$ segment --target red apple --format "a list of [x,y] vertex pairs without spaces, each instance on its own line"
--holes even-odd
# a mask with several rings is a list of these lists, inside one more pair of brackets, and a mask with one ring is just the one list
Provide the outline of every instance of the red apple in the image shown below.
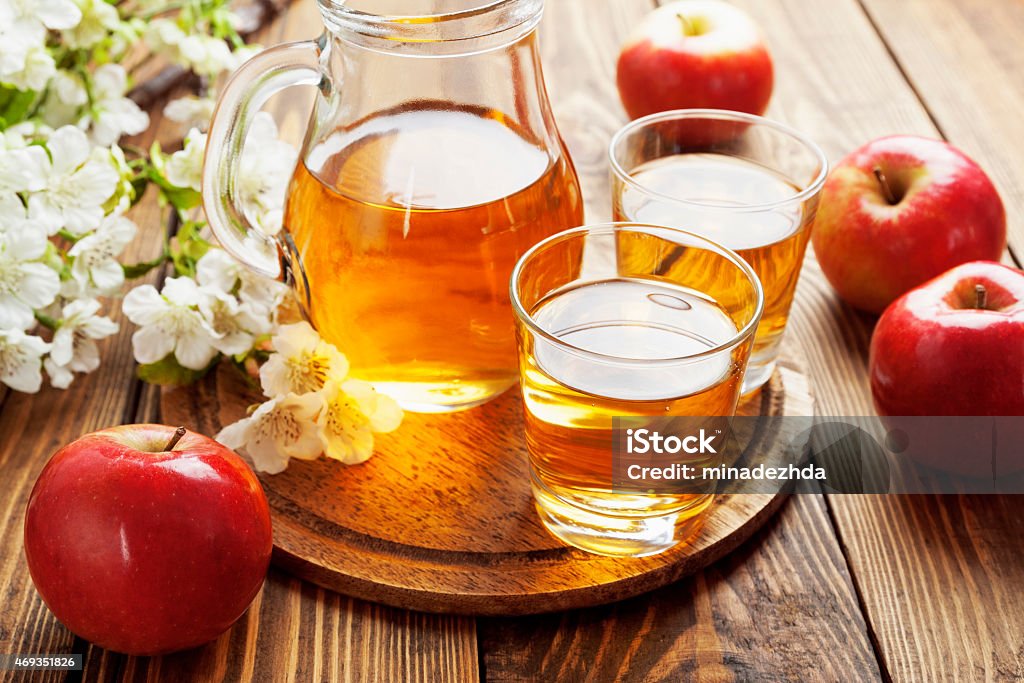
[[32,579],[48,607],[74,634],[101,646],[129,654],[158,654],[189,648],[210,641],[228,629],[245,611],[262,586],[269,563],[272,542],[269,508],[260,484],[248,466],[231,450],[204,436],[187,431],[170,451],[166,449],[176,431],[173,427],[149,424],[121,426],[89,434],[60,449],[45,466],[31,493],[25,521],[25,550]]
[[[872,336],[869,365],[872,392],[877,412],[883,416],[1024,416],[1024,272],[993,262],[974,262],[961,265],[898,298],[882,315]],[[909,433],[912,457],[955,473],[990,476],[995,458],[992,447],[978,447],[978,443],[988,443],[992,435],[984,433],[977,440],[969,433],[978,424],[983,431],[991,431],[991,422],[960,420],[935,421],[906,419],[886,422]],[[998,473],[1004,474],[1024,467],[1020,445],[1024,442],[1024,421],[1012,420],[999,423],[1013,433],[1000,435]]]
[[662,111],[689,108],[725,109],[761,115],[767,107],[773,87],[772,61],[755,22],[743,10],[718,0],[685,0],[663,6],[647,15],[622,47],[617,64],[617,85],[624,106],[631,119]]
[[974,260],[999,260],[1006,246],[1006,220],[1003,204],[991,180],[978,165],[958,149],[942,141],[913,136],[890,136],[870,142],[844,158],[831,172],[823,189],[812,235],[813,245],[821,268],[841,298],[858,308],[877,314],[900,295],[959,264]]

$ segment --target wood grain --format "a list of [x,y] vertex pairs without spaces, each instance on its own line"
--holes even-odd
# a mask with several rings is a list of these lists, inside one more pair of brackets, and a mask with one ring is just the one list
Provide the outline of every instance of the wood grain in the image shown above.
[[879,680],[880,676],[871,648],[857,644],[866,640],[865,629],[843,561],[819,496],[798,495],[746,545],[720,562],[691,577],[643,597],[608,606],[564,613],[556,617],[483,620],[480,634],[487,680],[501,683],[551,681],[570,683],[589,681],[822,681]]
[[[1013,497],[829,496],[828,504],[885,670],[896,680],[1014,680],[1020,676],[1024,635],[1024,598],[1007,587],[1024,584],[1024,566],[1007,549],[1015,546],[1024,529]],[[932,118],[952,132],[951,113],[926,110],[922,102],[939,108],[962,78],[978,78],[975,52],[986,37],[959,35],[968,25],[950,18],[952,3],[870,2],[889,44],[884,43],[864,10],[853,0],[830,2],[826,11],[807,11],[807,4],[791,0],[737,0],[757,18],[769,38],[777,67],[777,89],[770,115],[791,122],[822,143],[832,161],[871,138],[898,132],[939,136]],[[805,347],[819,411],[827,415],[873,414],[866,372],[867,347],[875,318],[852,311],[837,300],[810,256],[805,268],[790,329]],[[982,121],[1005,110],[1001,88],[987,87],[986,99],[956,108],[970,118],[961,124],[976,131],[964,143],[997,178],[1004,177],[1001,162],[985,159],[985,145],[1002,145],[1012,138],[996,137],[983,145],[980,138],[990,135]],[[932,71],[941,96],[929,96],[923,77],[910,70],[910,59],[903,64],[918,88],[915,93],[892,58],[911,49],[893,40],[897,32],[918,51],[919,69]],[[1004,190],[1010,215],[1020,215],[1020,203]],[[1005,30],[1020,29],[1003,8]],[[960,49],[966,39],[968,56]]]
[[351,681],[355,682],[400,681],[463,683],[477,680],[476,628],[472,619],[449,617],[443,618],[374,605],[328,591],[277,570],[272,570],[260,596],[239,623],[217,640],[196,650],[155,658],[122,657],[99,650],[90,653],[83,681],[162,681],[186,683],[216,681]]

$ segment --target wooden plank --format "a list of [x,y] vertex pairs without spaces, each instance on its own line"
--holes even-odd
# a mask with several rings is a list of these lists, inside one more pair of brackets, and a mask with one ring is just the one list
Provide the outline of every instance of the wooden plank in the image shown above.
[[[895,678],[1019,680],[1024,674],[1024,598],[1012,587],[1024,585],[1024,572],[1018,550],[1024,523],[1016,498],[991,496],[894,499],[873,498],[858,502],[835,498],[831,502],[886,663]],[[1024,105],[1024,87],[1019,76],[1021,66],[1020,35],[1024,28],[1024,5],[989,1],[958,3],[942,0],[889,3],[865,0],[864,4],[920,99],[947,138],[978,160],[1000,188],[1008,213],[1010,246],[1019,259],[1024,250],[1024,145],[1020,137],[1019,113]]]
[[[821,496],[797,498],[779,513],[779,519],[732,556],[680,583],[618,605],[562,614],[511,620],[480,620],[485,676],[496,681],[567,680],[746,680],[806,678],[808,671],[820,672],[824,679],[844,679],[854,672],[860,680],[881,677],[850,578]],[[542,34],[543,56],[555,114],[581,176],[589,221],[607,220],[611,212],[606,151],[611,134],[626,121],[615,89],[614,62],[625,34],[653,5],[646,0],[619,0],[604,4],[599,12],[586,0],[549,1]],[[821,87],[821,73],[790,83],[793,93],[804,87]]]
[[[84,681],[249,681],[379,681],[384,680],[461,682],[478,680],[476,629],[474,619],[439,615],[426,615],[373,605],[323,590],[272,568],[265,587],[245,616],[218,640],[196,650],[163,657],[127,657],[82,643],[87,655]],[[322,26],[315,0],[296,1],[288,12],[262,31],[256,40],[266,45],[314,37]],[[302,114],[296,106],[296,92],[272,100],[270,108],[285,119],[282,129],[293,143],[301,143]],[[135,421],[160,421],[158,388],[142,386]]]
[[[885,668],[896,680],[926,680],[1015,678],[1020,675],[1024,629],[1024,597],[1009,587],[1024,585],[1024,570],[1016,550],[1024,522],[1012,498],[829,496],[828,502]],[[756,17],[768,35],[777,64],[777,92],[770,115],[790,122],[821,142],[832,161],[873,137],[902,132],[934,136],[940,134],[863,11],[853,0],[834,1],[814,12],[799,0],[736,0]],[[811,257],[805,267],[789,332],[803,342],[820,412],[827,415],[872,414],[866,371],[866,353],[874,318],[855,312],[838,302]],[[881,22],[921,37],[935,28],[922,20],[935,6],[918,2],[920,15]],[[963,70],[978,68],[960,51],[961,41],[950,36],[935,45],[932,56],[950,62],[963,59]],[[1011,137],[996,136],[989,144],[1020,150]],[[1015,203],[1010,215],[1021,210],[1018,202],[1005,193],[1003,197]],[[990,98],[1002,97],[997,87],[991,89]],[[999,178],[999,164],[988,164]],[[956,82],[948,71],[941,77]]]
[[101,650],[92,652],[83,681],[163,681],[189,683],[196,681],[383,681],[460,682],[476,680],[475,626],[472,619],[453,617],[439,619],[435,616],[384,607],[348,598],[312,585],[274,569],[252,608],[232,629],[212,643],[191,651],[155,658],[121,657]]
[[1024,109],[1024,53],[1021,48],[1024,31],[1024,3],[999,0],[973,0],[967,3],[950,0],[903,0],[899,2],[861,0],[916,92],[947,139],[960,147],[980,163],[998,187],[1006,205],[1010,246],[1020,264],[1024,255],[1024,131],[1021,126],[1021,113]]
[[548,616],[482,622],[481,636],[487,680],[505,683],[524,681],[807,680],[812,671],[814,680],[880,680],[875,657],[866,641],[863,620],[820,496],[795,496],[775,520],[732,555],[696,575],[646,596],[608,606]]

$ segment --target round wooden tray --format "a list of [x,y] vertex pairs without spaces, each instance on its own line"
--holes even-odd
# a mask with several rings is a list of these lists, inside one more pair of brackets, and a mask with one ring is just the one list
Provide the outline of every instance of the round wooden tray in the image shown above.
[[[649,558],[623,559],[596,556],[564,546],[544,530],[535,513],[528,480],[520,395],[514,390],[478,409],[442,416],[407,414],[401,429],[390,435],[378,436],[376,454],[365,464],[349,467],[325,458],[314,461],[293,461],[282,475],[260,475],[274,516],[274,562],[300,577],[345,594],[405,608],[427,611],[487,615],[518,615],[590,606],[620,600],[663,586],[714,562],[748,539],[782,504],[785,494],[718,496],[698,537],[692,543]],[[244,416],[247,406],[262,400],[236,370],[224,364],[196,386],[165,391],[162,395],[163,420],[209,434]],[[812,406],[805,377],[791,364],[782,363],[765,390],[740,407],[743,414],[810,415]]]

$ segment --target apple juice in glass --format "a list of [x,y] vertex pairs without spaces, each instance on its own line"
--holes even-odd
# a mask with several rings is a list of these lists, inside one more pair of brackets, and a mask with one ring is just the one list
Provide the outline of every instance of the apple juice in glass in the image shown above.
[[[512,301],[518,324],[521,378],[533,495],[542,521],[552,534],[571,545],[599,554],[636,557],[658,553],[693,537],[701,527],[714,491],[699,484],[682,492],[660,493],[615,485],[614,450],[617,420],[625,418],[638,428],[657,425],[667,417],[694,416],[713,420],[734,415],[763,300],[759,283],[748,265],[733,253],[698,236],[674,229],[627,223],[618,223],[570,229],[541,242],[523,257],[512,275]],[[709,463],[703,454],[687,463],[696,467]]]
[[645,117],[625,126],[613,139],[610,148],[613,182],[613,214],[616,220],[628,220],[680,228],[701,234],[735,251],[749,263],[763,283],[765,305],[742,392],[754,392],[770,379],[789,315],[817,207],[819,194],[827,173],[827,162],[821,150],[812,142],[784,126],[753,115],[713,110],[681,110]]
[[[582,204],[577,176],[554,123],[541,73],[536,33],[544,0],[318,0],[327,30],[319,41],[280,46],[255,57],[229,85],[212,124],[204,193],[212,227],[227,250],[265,274],[290,280],[307,317],[323,337],[349,356],[352,376],[369,381],[413,412],[446,412],[477,406],[513,386],[517,377],[514,334],[507,282],[516,259],[547,235],[582,222]],[[319,91],[301,156],[290,185],[281,234],[271,238],[249,229],[231,201],[234,155],[227,150],[238,143],[255,101],[290,84],[315,84]]]

